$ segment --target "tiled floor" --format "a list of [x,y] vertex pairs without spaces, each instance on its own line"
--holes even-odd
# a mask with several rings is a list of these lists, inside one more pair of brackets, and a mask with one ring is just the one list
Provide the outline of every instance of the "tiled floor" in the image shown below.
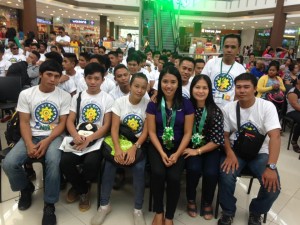
[[[286,151],[288,136],[287,132],[282,135],[281,153],[278,164],[282,187],[282,191],[279,197],[268,214],[267,224],[274,225],[300,225],[300,215],[300,161],[297,154],[291,150]],[[23,211],[19,211],[17,207],[18,197],[18,193],[11,191],[7,178],[2,170],[2,194],[4,201],[0,205],[0,225],[37,225],[41,224],[43,205],[43,195],[41,167],[39,164],[33,164],[37,173],[37,180],[35,181],[36,189],[33,196],[33,203],[30,209]],[[106,220],[104,225],[133,225],[133,219],[132,215],[133,207],[133,192],[131,182],[127,182],[124,188],[119,191],[113,191],[111,201],[113,210]],[[56,205],[56,212],[58,225],[79,225],[90,224],[90,219],[96,212],[96,184],[93,184],[91,193],[92,205],[90,210],[83,213],[78,210],[78,203],[68,204],[65,201],[66,190],[61,192],[60,200]],[[250,196],[246,194],[249,181],[246,177],[238,180],[236,192],[237,202],[237,212],[233,224],[238,225],[246,225],[248,216],[248,206],[250,201],[257,193],[259,186],[258,182],[255,180]],[[199,216],[195,218],[191,218],[186,214],[185,189],[184,181],[183,179],[181,196],[176,213],[174,223],[176,225],[217,224],[217,220],[206,221]],[[144,214],[146,219],[147,225],[150,225],[154,214],[148,211],[148,188],[145,192]],[[4,124],[0,124],[0,131],[3,146],[5,144],[4,135]]]

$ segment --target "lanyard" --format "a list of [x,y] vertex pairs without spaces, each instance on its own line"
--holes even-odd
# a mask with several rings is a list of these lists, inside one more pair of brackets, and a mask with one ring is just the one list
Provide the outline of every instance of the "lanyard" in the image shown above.
[[[224,76],[228,75],[232,68],[235,62],[234,62],[229,69],[225,75],[222,76]],[[221,73],[222,75],[222,67],[223,63],[221,59],[220,75]]]
[[[161,115],[162,113],[163,126],[164,128],[167,127],[166,118],[166,109],[165,102],[164,98],[162,98],[161,103]],[[172,109],[171,122],[169,127],[173,128],[174,126],[176,114],[176,110]]]
[[[207,115],[207,112],[206,107],[204,107],[200,122],[199,124],[198,131],[199,134],[202,135],[202,132]],[[193,132],[194,134],[197,133],[196,128],[196,122],[193,127]]]

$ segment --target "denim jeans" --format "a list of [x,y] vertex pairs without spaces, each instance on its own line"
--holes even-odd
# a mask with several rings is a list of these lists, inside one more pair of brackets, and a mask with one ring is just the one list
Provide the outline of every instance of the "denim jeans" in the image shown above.
[[[237,157],[239,165],[239,168],[232,173],[231,170],[227,175],[221,168],[220,173],[219,187],[220,189],[219,193],[220,199],[220,204],[224,214],[230,216],[234,216],[236,211],[236,203],[237,199],[234,196],[235,189],[236,185],[236,179],[244,167],[247,166],[251,171],[258,179],[261,186],[258,194],[256,198],[252,199],[249,207],[249,211],[258,214],[263,214],[267,213],[270,209],[272,205],[277,198],[281,190],[276,190],[276,192],[270,191],[269,193],[262,183],[262,175],[266,168],[266,166],[269,156],[268,154],[259,154],[253,161],[247,162],[241,158]],[[225,155],[221,159],[221,164],[225,161]],[[279,178],[278,171],[276,171],[278,176],[278,180]]]
[[199,180],[201,176],[203,177],[202,186],[202,202],[211,205],[212,203],[215,191],[218,181],[219,174],[220,158],[220,151],[217,149],[214,150],[203,154],[204,155],[188,157],[186,160],[186,192],[187,200],[191,200],[196,201],[196,190]]
[[[130,167],[132,171],[133,180],[134,194],[134,208],[137,209],[142,209],[143,205],[144,198],[145,180],[145,170],[146,156],[144,159]],[[102,178],[101,190],[100,205],[103,206],[108,205],[111,193],[113,186],[115,176],[118,166],[106,160]]]
[[[62,137],[60,136],[52,141],[49,146],[45,154],[45,165],[46,169],[45,173],[44,202],[55,204],[59,199],[60,185],[60,167],[59,167],[61,156],[61,150],[58,149],[62,141]],[[19,141],[12,149],[5,158],[3,162],[3,169],[8,177],[11,187],[12,191],[18,191],[22,190],[28,186],[29,181],[23,167],[24,163],[28,160],[27,149],[23,140],[22,137]],[[40,141],[46,138],[46,136],[40,136],[32,138],[33,143],[37,144]]]

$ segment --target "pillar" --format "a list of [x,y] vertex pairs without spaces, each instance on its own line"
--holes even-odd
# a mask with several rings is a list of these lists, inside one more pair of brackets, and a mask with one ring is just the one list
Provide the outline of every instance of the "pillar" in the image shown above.
[[106,37],[107,35],[106,30],[107,32],[107,16],[103,16],[101,15],[99,16],[100,20],[100,38]]
[[194,37],[200,37],[201,33],[201,29],[202,25],[203,24],[195,22],[194,25]]
[[277,48],[278,46],[282,46],[282,42],[285,28],[286,18],[286,13],[283,13],[284,5],[284,0],[277,0],[277,3],[276,8],[274,14],[273,26],[271,32],[270,44],[273,48]]
[[37,28],[37,24],[36,17],[37,19],[36,4],[36,0],[23,0],[23,21],[22,19],[23,24],[24,34],[26,34],[30,31],[33,31],[35,34],[37,39],[38,37]]
[[120,28],[119,30],[119,25],[116,25],[116,33],[115,31],[116,35],[115,40],[118,40],[119,38],[119,34]]
[[115,38],[114,35],[114,22],[109,22],[109,36]]

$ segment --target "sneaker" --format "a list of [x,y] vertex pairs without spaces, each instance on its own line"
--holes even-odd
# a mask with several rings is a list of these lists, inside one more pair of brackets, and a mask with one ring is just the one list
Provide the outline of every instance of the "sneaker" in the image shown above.
[[218,220],[218,225],[231,225],[233,221],[233,217],[228,215],[222,214],[221,218]]
[[255,214],[250,212],[248,223],[248,225],[261,225],[261,215],[259,214]]
[[31,205],[32,201],[32,193],[33,193],[35,188],[33,184],[30,181],[29,183],[25,189],[21,190],[21,196],[18,203],[18,209],[20,210],[24,210],[28,209]]
[[42,221],[42,225],[56,225],[56,221],[55,208],[54,204],[45,204],[44,208],[44,212]]
[[71,187],[68,192],[66,197],[66,201],[69,203],[72,203],[78,200],[79,199],[79,195],[78,193],[74,187]]
[[104,221],[106,217],[111,211],[111,207],[109,204],[108,207],[106,209],[102,209],[101,206],[100,206],[96,215],[92,217],[91,224],[94,225],[99,225],[103,224]]
[[79,210],[83,212],[84,212],[90,209],[91,205],[90,204],[89,192],[85,193],[87,194],[81,194],[79,197],[80,201],[79,199]]
[[140,210],[135,210],[135,212],[133,214],[134,221],[134,225],[146,225],[145,218],[144,220],[143,212]]

